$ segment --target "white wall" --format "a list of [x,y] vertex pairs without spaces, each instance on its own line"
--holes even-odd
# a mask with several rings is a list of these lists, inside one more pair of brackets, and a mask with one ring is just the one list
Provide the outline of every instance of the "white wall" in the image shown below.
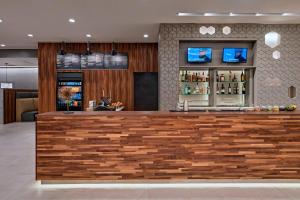
[[[12,67],[8,67],[7,70],[7,82],[10,82],[14,83],[14,89],[38,89],[38,68],[36,67],[22,67],[18,66],[17,68]],[[0,123],[3,123],[3,91],[4,90],[0,89]],[[0,82],[6,82],[6,70],[5,66],[0,66]]]

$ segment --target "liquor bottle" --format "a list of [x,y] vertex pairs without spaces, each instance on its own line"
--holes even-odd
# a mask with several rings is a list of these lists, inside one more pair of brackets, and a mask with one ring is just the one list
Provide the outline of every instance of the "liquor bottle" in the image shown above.
[[192,76],[190,72],[188,74],[188,82],[192,82]]
[[204,72],[202,74],[202,82],[205,82],[206,80],[206,78]]
[[199,94],[200,93],[200,89],[198,83],[197,83],[195,87],[194,94]]
[[246,78],[245,79],[245,75],[242,70],[241,77],[241,82],[244,82]]
[[218,96],[220,92],[219,89],[219,85],[217,84],[216,93]]
[[229,71],[229,81],[232,81],[232,73],[233,72]]
[[209,82],[210,79],[209,72],[206,77],[206,82]]
[[229,82],[228,90],[228,94],[232,94],[232,89],[230,84]]
[[196,72],[195,77],[195,82],[198,82],[198,74]]
[[197,78],[197,82],[201,82],[201,75],[199,71]]
[[191,93],[191,88],[192,87],[188,86],[188,95],[192,94]]
[[225,82],[225,78],[224,74],[221,74],[220,78],[220,82]]
[[216,81],[219,82],[219,76],[217,71],[216,77]]
[[182,71],[181,78],[181,82],[185,82],[185,76],[184,71]]
[[184,88],[184,95],[188,95],[188,85],[186,84]]
[[193,72],[192,75],[192,82],[195,82],[196,80],[195,72]]
[[242,89],[242,94],[246,94],[245,82],[244,84],[243,82]]
[[237,79],[235,74],[234,73],[233,82],[237,82]]
[[210,93],[210,88],[211,87],[207,86],[207,92],[208,96]]
[[237,94],[237,87],[235,83],[234,82],[233,89],[233,94]]
[[236,94],[239,94],[239,86],[237,82],[236,85]]
[[224,84],[222,84],[221,89],[221,94],[225,94],[225,89]]
[[185,75],[185,81],[183,82],[187,82],[188,80],[188,74],[186,70]]

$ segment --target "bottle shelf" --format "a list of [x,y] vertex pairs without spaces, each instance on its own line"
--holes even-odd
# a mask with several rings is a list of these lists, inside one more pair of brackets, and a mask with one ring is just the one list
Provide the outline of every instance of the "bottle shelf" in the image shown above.
[[181,83],[196,83],[194,84],[198,83],[202,83],[205,84],[210,82],[195,82],[185,81],[181,81]]
[[245,94],[215,94],[218,96],[243,96],[247,94]]
[[245,83],[248,81],[224,81],[222,82],[215,82],[219,84],[226,83]]
[[207,96],[211,94],[181,94],[179,95],[186,96]]

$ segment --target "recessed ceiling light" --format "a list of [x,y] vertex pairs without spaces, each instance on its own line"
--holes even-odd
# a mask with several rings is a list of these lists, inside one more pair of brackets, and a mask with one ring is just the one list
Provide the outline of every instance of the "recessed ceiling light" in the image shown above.
[[144,38],[148,38],[150,36],[148,34],[144,34]]
[[280,15],[285,16],[296,16],[296,14],[294,13],[283,13]]
[[75,23],[77,21],[73,18],[70,18],[69,21],[71,23]]
[[255,16],[263,16],[263,14],[261,13],[256,13]]
[[32,34],[27,34],[28,37],[33,38],[35,36]]
[[90,34],[86,34],[87,39],[88,38],[91,38],[93,36]]
[[1,47],[5,47],[7,45],[3,44],[0,44]]
[[0,23],[3,22],[2,18],[1,20],[0,18]]

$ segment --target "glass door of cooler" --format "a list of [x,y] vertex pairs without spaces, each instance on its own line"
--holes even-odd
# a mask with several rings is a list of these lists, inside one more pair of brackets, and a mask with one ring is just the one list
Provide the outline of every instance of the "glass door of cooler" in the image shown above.
[[210,106],[210,102],[211,86],[210,82],[211,82],[210,74],[209,70],[180,70],[179,83],[179,103],[183,103],[186,99],[188,101],[189,105],[189,107],[201,107]]
[[215,70],[215,80],[214,84],[215,88],[214,104],[219,107],[245,107],[250,106],[251,102],[250,101],[252,93],[250,86],[251,72],[243,70],[239,70],[233,69],[235,70]]

